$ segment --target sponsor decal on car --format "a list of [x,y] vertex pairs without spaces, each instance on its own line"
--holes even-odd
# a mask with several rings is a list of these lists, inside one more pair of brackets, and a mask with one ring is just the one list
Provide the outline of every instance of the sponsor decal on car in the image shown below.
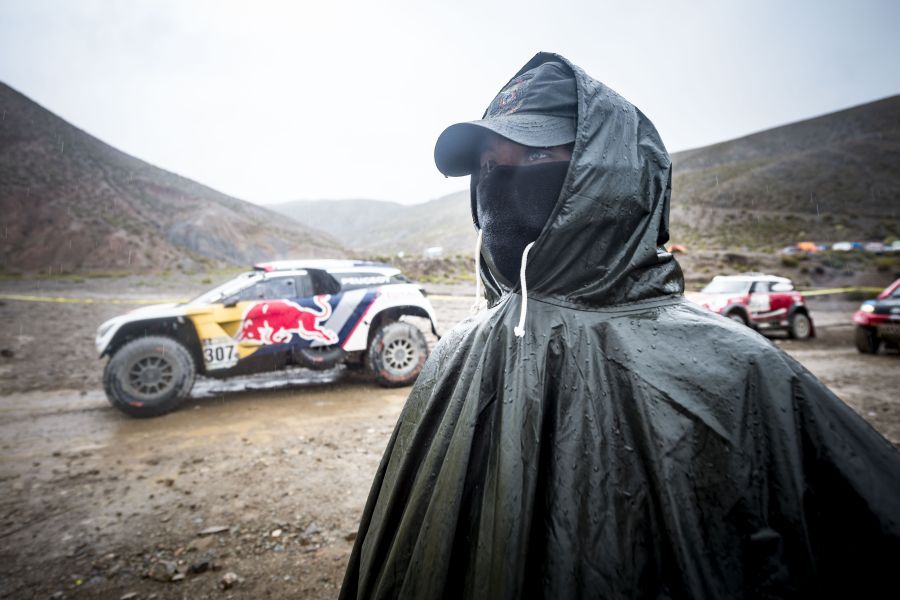
[[361,276],[359,277],[343,277],[339,280],[342,286],[372,286],[381,285],[389,283],[389,278],[382,276]]
[[238,341],[256,343],[261,345],[282,344],[290,342],[294,334],[305,340],[333,344],[338,341],[338,335],[332,330],[325,327],[321,324],[333,315],[329,295],[320,295],[312,298],[318,310],[304,306],[289,300],[268,300],[257,302],[248,307],[244,313],[238,335]]

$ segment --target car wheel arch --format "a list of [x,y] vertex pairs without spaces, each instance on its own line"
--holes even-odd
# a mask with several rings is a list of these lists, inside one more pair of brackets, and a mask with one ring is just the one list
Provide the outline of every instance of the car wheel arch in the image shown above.
[[750,317],[748,312],[745,308],[738,306],[727,309],[729,310],[723,312],[723,316],[730,319],[735,320],[734,317],[739,316],[745,325],[749,325],[751,322]]
[[421,317],[429,320],[433,331],[435,328],[430,316],[424,308],[418,306],[408,305],[385,308],[375,314],[370,322],[366,346],[368,348],[378,330],[388,324],[394,322],[399,321],[401,317],[406,316]]
[[111,356],[130,341],[141,337],[156,336],[168,337],[178,342],[185,347],[192,358],[198,373],[205,373],[205,363],[202,356],[202,351],[199,338],[195,326],[191,320],[183,317],[166,317],[129,322],[123,324],[115,334],[101,356]]

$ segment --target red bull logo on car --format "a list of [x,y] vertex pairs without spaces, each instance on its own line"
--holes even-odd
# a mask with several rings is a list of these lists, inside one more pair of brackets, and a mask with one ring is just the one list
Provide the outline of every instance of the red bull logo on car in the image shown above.
[[290,300],[269,300],[258,302],[250,306],[244,313],[240,329],[237,336],[239,341],[255,342],[264,345],[289,343],[295,334],[305,340],[333,344],[338,342],[338,334],[322,325],[333,314],[329,295],[320,295],[312,298],[318,310],[300,305]]

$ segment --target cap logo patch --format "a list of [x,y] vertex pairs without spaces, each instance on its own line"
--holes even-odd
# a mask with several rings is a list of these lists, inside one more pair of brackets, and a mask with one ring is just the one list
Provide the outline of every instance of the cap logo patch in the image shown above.
[[505,87],[495,98],[487,112],[488,117],[493,117],[506,114],[512,114],[516,112],[520,109],[528,90],[528,84],[533,77],[533,73],[527,73],[516,78]]

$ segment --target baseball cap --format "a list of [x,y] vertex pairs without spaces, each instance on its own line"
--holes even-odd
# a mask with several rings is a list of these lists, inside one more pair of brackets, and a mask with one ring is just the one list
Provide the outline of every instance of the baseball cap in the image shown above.
[[533,147],[550,147],[574,142],[577,111],[577,95],[574,75],[568,67],[558,62],[546,62],[517,76],[507,84],[493,100],[481,120],[454,124],[444,130],[437,140],[434,153],[436,166],[446,176],[468,175],[478,170],[481,144],[489,131],[520,144]]

